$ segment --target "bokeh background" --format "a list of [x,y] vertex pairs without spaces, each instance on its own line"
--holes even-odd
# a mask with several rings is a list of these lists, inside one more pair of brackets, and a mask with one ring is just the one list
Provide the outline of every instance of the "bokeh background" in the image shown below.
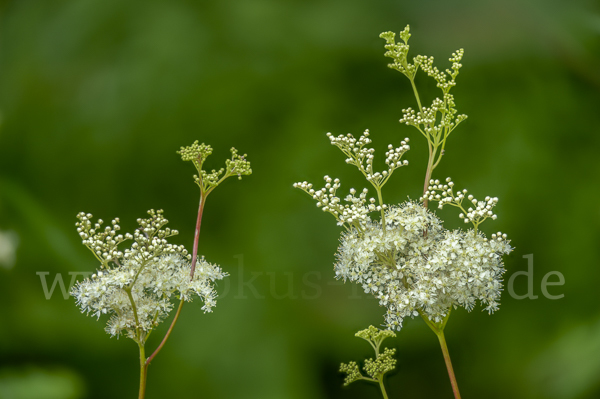
[[[478,196],[499,196],[498,221],[484,223],[485,232],[506,231],[516,249],[506,260],[507,277],[528,267],[524,255],[533,254],[532,289],[538,299],[516,299],[504,293],[501,310],[492,316],[480,311],[455,311],[445,331],[463,398],[567,399],[600,397],[599,183],[600,105],[600,5],[594,1],[524,0],[489,1],[227,0],[211,1],[21,0],[0,2],[0,228],[2,235],[0,278],[0,399],[134,398],[138,391],[137,345],[125,338],[112,339],[103,331],[104,321],[80,314],[72,298],[64,299],[59,285],[47,300],[39,273],[44,271],[49,288],[59,273],[68,287],[73,273],[91,271],[97,266],[75,233],[75,215],[82,210],[107,220],[120,216],[125,232],[150,208],[163,209],[172,226],[182,233],[174,240],[191,248],[198,198],[191,164],[182,162],[174,151],[198,139],[216,148],[206,165],[219,168],[233,145],[250,158],[255,173],[240,182],[231,178],[208,198],[199,251],[231,273],[229,281],[218,286],[222,296],[213,314],[202,314],[200,301],[186,306],[170,340],[150,367],[147,398],[378,398],[378,388],[360,382],[344,389],[338,363],[372,356],[368,344],[353,336],[357,330],[382,323],[383,308],[354,286],[334,281],[332,267],[340,230],[330,216],[318,211],[313,200],[291,185],[307,179],[319,185],[324,174],[342,178],[342,189],[365,186],[359,175],[328,142],[325,132],[358,134],[369,127],[378,153],[407,136],[411,138],[410,166],[397,172],[385,190],[386,201],[397,202],[420,195],[426,160],[426,144],[414,129],[398,124],[402,108],[415,105],[407,79],[387,67],[379,32],[412,26],[411,53],[433,55],[442,68],[453,50],[466,49],[455,93],[459,111],[470,116],[454,133],[435,178],[449,177]],[[390,398],[452,398],[450,386],[437,340],[421,319],[414,319],[388,345],[397,347],[398,368],[387,380]],[[556,301],[541,295],[542,278],[550,271],[562,272],[566,284],[547,288]],[[438,93],[422,73],[418,79],[427,103]],[[526,276],[518,276],[514,288],[521,296],[529,290]],[[449,227],[459,226],[455,211],[440,212]]]

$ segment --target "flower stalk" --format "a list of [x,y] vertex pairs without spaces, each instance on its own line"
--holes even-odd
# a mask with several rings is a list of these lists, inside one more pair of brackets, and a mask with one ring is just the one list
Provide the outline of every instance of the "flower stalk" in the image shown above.
[[[371,141],[368,129],[358,139],[351,134],[335,136],[327,132],[331,144],[339,148],[346,157],[346,163],[355,166],[375,189],[376,198],[368,198],[368,189],[356,190],[352,187],[345,198],[337,195],[341,179],[334,179],[326,175],[324,188],[316,189],[307,181],[293,184],[313,198],[321,210],[331,214],[343,229],[334,267],[336,278],[358,283],[366,293],[373,294],[386,309],[385,324],[389,330],[400,330],[405,319],[420,316],[436,335],[441,346],[455,398],[459,399],[460,395],[444,334],[444,330],[452,309],[462,307],[471,312],[478,302],[490,313],[498,309],[505,269],[502,256],[513,251],[506,235],[499,232],[488,237],[478,229],[486,219],[497,219],[492,209],[498,204],[498,198],[489,196],[480,201],[465,190],[455,191],[454,182],[448,177],[444,184],[432,176],[445,154],[447,138],[467,116],[458,114],[451,90],[455,85],[464,52],[461,48],[450,56],[451,67],[442,71],[433,65],[433,57],[418,55],[408,61],[410,31],[408,26],[399,34],[401,41],[396,42],[394,32],[384,32],[379,36],[385,40],[386,57],[393,59],[389,67],[400,72],[409,79],[418,108],[403,108],[401,123],[413,127],[427,140],[428,156],[422,197],[417,201],[408,201],[396,205],[383,203],[382,188],[396,169],[409,163],[400,159],[410,148],[406,137],[397,148],[390,144],[386,153],[387,170],[379,172],[373,170],[374,149],[367,146]],[[440,210],[446,205],[454,206],[462,212],[457,216],[473,228],[450,230],[445,228],[441,219],[429,207],[430,202],[437,202]],[[415,77],[419,69],[435,80],[442,94],[428,105],[423,103],[415,83]],[[377,376],[365,377],[358,372],[356,364],[348,364],[342,369],[354,379],[362,379],[378,382]],[[381,380],[382,396],[387,397]]]
[[138,399],[145,399],[146,386],[147,374],[148,364],[146,363],[145,352],[144,344],[139,342],[138,343],[140,355],[140,382]]
[[[202,219],[203,211],[205,203],[206,196],[201,193],[200,198],[200,202],[197,219],[194,238],[192,259],[190,273],[190,279],[193,280],[197,259],[200,231]],[[157,348],[152,354],[145,362],[146,368],[162,348],[166,342],[170,335],[178,319],[182,309],[184,302],[183,298],[179,304],[176,313],[172,322],[164,337],[161,342]]]
[[442,350],[445,362],[451,383],[451,384],[455,399],[461,399],[460,393],[454,372],[450,356],[446,342],[444,334],[443,329],[436,333]]
[[388,396],[382,379],[378,381],[380,389],[382,393],[382,395],[384,399],[388,399]]
[[[139,347],[140,365],[139,399],[144,399],[146,392],[148,366],[164,346],[180,316],[184,301],[191,301],[196,294],[204,303],[203,310],[209,313],[216,304],[217,293],[214,287],[215,282],[227,276],[219,266],[208,263],[203,257],[198,258],[198,250],[200,231],[205,202],[209,193],[227,178],[236,175],[240,180],[242,175],[251,175],[250,163],[232,147],[232,157],[225,161],[225,168],[209,173],[202,169],[203,163],[212,152],[212,147],[196,142],[188,147],[182,147],[179,153],[184,161],[192,160],[200,175],[193,176],[200,189],[200,199],[194,237],[192,256],[183,246],[169,244],[167,239],[179,233],[164,226],[169,222],[164,218],[162,210],[148,210],[149,219],[137,219],[140,227],[131,234],[119,235],[120,226],[118,217],[112,221],[112,227],[102,228],[103,221],[99,219],[96,223],[91,222],[92,215],[81,212],[78,216],[77,230],[84,245],[90,249],[101,265],[100,270],[89,279],[79,282],[71,291],[82,311],[98,317],[104,314],[111,315],[105,330],[114,337],[123,334],[135,341]],[[158,346],[147,359],[145,343],[155,327],[167,318],[173,307],[172,298],[179,298],[177,310],[169,328]],[[131,247],[122,251],[118,247],[126,240],[133,240]]]

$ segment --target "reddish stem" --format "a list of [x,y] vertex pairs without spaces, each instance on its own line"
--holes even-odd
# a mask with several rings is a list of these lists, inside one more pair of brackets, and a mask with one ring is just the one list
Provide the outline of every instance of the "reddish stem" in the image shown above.
[[[197,257],[201,224],[202,220],[203,210],[205,204],[205,200],[206,196],[201,193],[200,201],[196,226],[195,232],[190,275],[190,279],[194,279],[193,278],[197,261]],[[157,348],[152,354],[146,361],[146,365],[150,365],[149,364],[162,348],[171,334],[172,330],[178,319],[184,302],[185,301],[181,300],[174,318],[166,334],[161,342]]]
[[203,214],[203,210],[205,203],[205,199],[206,197],[202,192],[201,195],[198,213],[195,232],[193,250],[192,257],[192,261],[190,274],[190,278],[193,279],[194,274],[197,261],[197,255],[198,251],[199,239],[201,224]]
[[461,399],[460,393],[458,387],[451,360],[445,339],[443,331],[437,334],[442,350],[444,358],[448,372],[452,387],[455,399]]
[[181,311],[184,302],[185,301],[181,300],[179,305],[175,316],[165,336],[158,347],[146,361],[146,366],[148,366],[153,359],[163,347],[169,337],[176,322],[177,321]]

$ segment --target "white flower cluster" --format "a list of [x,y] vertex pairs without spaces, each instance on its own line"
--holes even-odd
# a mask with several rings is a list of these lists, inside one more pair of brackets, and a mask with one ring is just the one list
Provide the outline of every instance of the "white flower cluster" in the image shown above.
[[420,62],[420,66],[429,76],[434,78],[437,82],[437,87],[441,89],[445,94],[449,92],[450,89],[456,85],[455,79],[458,74],[461,67],[460,61],[464,55],[464,49],[460,49],[453,53],[449,60],[452,64],[451,69],[447,69],[443,72],[439,71],[437,67],[433,66],[433,57],[426,57],[422,56],[418,58]]
[[[102,264],[100,270],[90,278],[80,282],[72,288],[71,295],[75,297],[81,311],[99,318],[103,314],[111,314],[105,330],[113,336],[123,333],[134,339],[142,339],[168,315],[173,306],[171,301],[174,297],[186,301],[191,301],[194,295],[198,295],[204,303],[203,310],[209,313],[214,306],[217,294],[214,288],[214,282],[228,276],[218,266],[208,263],[203,258],[199,260],[192,279],[189,256],[183,246],[177,246],[167,243],[166,238],[175,235],[178,231],[162,228],[168,222],[162,215],[162,211],[150,211],[149,219],[137,219],[140,226],[133,234],[117,235],[119,220],[115,219],[110,227],[101,230],[102,221],[100,220],[92,226],[91,214],[79,213],[77,227],[84,244],[91,249]],[[122,253],[116,246],[127,239],[133,239],[134,243]]]
[[342,204],[340,198],[335,195],[340,186],[340,179],[333,179],[326,175],[324,179],[326,183],[324,187],[318,190],[313,189],[313,185],[305,181],[294,183],[293,187],[302,189],[317,201],[317,207],[322,208],[323,211],[331,213],[336,219],[339,225],[347,225],[346,228],[357,227],[368,218],[368,212],[378,211],[383,212],[388,206],[381,203],[381,188],[385,185],[392,174],[398,168],[408,165],[408,161],[400,158],[411,148],[408,144],[409,139],[405,138],[397,148],[390,144],[385,154],[388,169],[381,172],[373,171],[374,149],[365,147],[371,143],[368,129],[357,139],[351,134],[335,136],[327,132],[330,142],[341,150],[346,156],[346,163],[356,166],[375,189],[379,197],[380,203],[374,198],[367,199],[368,190],[364,188],[357,198],[355,189],[350,189],[350,194],[345,197],[346,204]]
[[[466,195],[468,191],[465,189],[454,194],[453,189],[454,183],[449,176],[446,180],[446,184],[442,184],[439,180],[431,180],[427,190],[421,200],[427,199],[430,201],[439,201],[438,209],[442,209],[444,205],[451,205],[457,207],[464,212],[458,215],[466,223],[472,223],[476,229],[482,222],[488,218],[495,220],[497,216],[492,210],[498,202],[498,197],[485,197],[484,201],[480,201],[472,195]],[[475,208],[471,207],[465,210],[461,203],[465,198],[472,203]]]
[[[428,135],[434,137],[444,132],[444,128],[452,130],[460,123],[468,117],[462,114],[455,117],[456,111],[453,107],[455,106],[454,97],[449,93],[444,96],[446,101],[436,98],[432,103],[431,107],[422,107],[421,111],[416,111],[410,107],[402,110],[403,116],[398,122],[421,129]],[[443,115],[439,124],[435,125],[436,121],[440,112]]]
[[336,137],[329,133],[327,135],[333,145],[337,147],[347,156],[346,163],[356,166],[365,176],[367,180],[376,187],[380,187],[384,185],[392,174],[394,170],[402,166],[408,165],[408,160],[400,160],[405,152],[409,150],[410,146],[408,145],[409,139],[405,138],[397,148],[390,144],[386,153],[386,162],[388,169],[381,172],[373,172],[374,148],[365,148],[366,145],[371,143],[369,130],[367,129],[357,140],[352,134],[340,135]]
[[[374,211],[380,211],[383,207],[375,205],[376,199],[370,198],[367,205],[367,195],[368,191],[365,187],[357,198],[356,195],[357,191],[354,189],[350,189],[350,194],[345,197],[346,204],[342,204],[340,198],[336,196],[336,192],[340,185],[339,179],[333,179],[326,175],[324,179],[326,183],[324,187],[318,190],[314,190],[312,184],[305,181],[303,182],[294,183],[292,187],[301,189],[310,195],[317,201],[316,205],[324,211],[332,214],[336,219],[339,225],[358,226],[362,222],[366,221],[368,217],[368,213]],[[386,209],[385,204],[382,209]]]
[[[81,212],[76,217],[80,220],[76,224],[79,235],[83,239],[82,243],[91,250],[101,263],[101,267],[108,267],[110,262],[119,264],[119,258],[132,259],[142,262],[164,254],[177,253],[191,258],[183,246],[169,244],[166,239],[179,233],[171,228],[162,229],[169,221],[163,217],[163,210],[148,210],[149,218],[136,220],[140,226],[132,235],[126,232],[125,236],[116,233],[120,230],[119,217],[111,221],[112,227],[106,226],[103,231],[101,227],[104,222],[101,218],[93,225],[91,221],[92,215]],[[126,240],[135,240],[131,248],[123,252],[118,249],[119,244]]]
[[452,231],[444,229],[441,219],[416,202],[406,202],[397,207],[390,207],[385,214],[386,228],[384,232],[380,221],[367,220],[360,229],[351,229],[342,234],[335,267],[336,277],[361,284],[366,293],[371,293],[379,299],[381,305],[387,307],[386,323],[389,328],[399,330],[405,317],[414,317],[420,314],[436,323],[442,322],[452,307],[463,307],[470,312],[479,300],[488,312],[493,312],[498,308],[504,270],[502,255],[507,254],[512,250],[505,236],[499,233],[489,240],[482,234],[472,230],[466,231],[458,230]]

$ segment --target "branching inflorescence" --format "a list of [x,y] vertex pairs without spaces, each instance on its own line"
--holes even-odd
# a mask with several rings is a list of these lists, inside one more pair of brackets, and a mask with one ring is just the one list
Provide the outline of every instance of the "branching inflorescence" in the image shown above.
[[[106,330],[111,336],[125,335],[137,342],[140,353],[140,382],[139,399],[145,398],[147,367],[167,341],[180,314],[184,302],[190,302],[196,296],[203,300],[203,312],[211,312],[216,303],[217,294],[215,287],[216,282],[229,275],[218,266],[207,262],[202,256],[199,260],[197,254],[202,216],[207,196],[228,177],[252,174],[250,163],[233,148],[231,159],[226,160],[225,168],[207,173],[202,167],[205,160],[212,152],[212,147],[196,142],[188,147],[183,147],[178,152],[184,161],[192,161],[200,174],[193,177],[200,190],[200,199],[192,255],[181,245],[169,244],[168,239],[179,232],[166,227],[168,222],[161,211],[148,210],[149,218],[136,220],[140,227],[130,233],[120,234],[120,219],[114,219],[109,226],[104,227],[101,218],[94,223],[91,214],[82,212],[78,214],[77,230],[85,246],[93,253],[100,264],[99,269],[92,277],[76,284],[71,291],[81,311],[99,318],[103,315],[109,315]],[[179,300],[177,311],[165,336],[152,354],[146,358],[145,345],[152,331],[167,317],[174,307],[174,300]],[[121,249],[126,241],[132,241],[130,248]]]
[[[390,330],[400,330],[405,319],[420,316],[437,335],[441,343],[456,399],[460,397],[447,349],[443,332],[452,309],[461,307],[471,311],[479,301],[490,314],[498,309],[505,270],[502,257],[512,251],[506,235],[499,232],[488,239],[478,228],[487,219],[497,219],[493,209],[498,204],[498,198],[488,196],[481,202],[464,190],[455,192],[450,177],[443,183],[430,177],[445,153],[448,137],[467,116],[457,114],[455,100],[450,91],[455,85],[464,51],[459,49],[450,57],[451,68],[441,71],[433,65],[433,57],[417,56],[409,63],[408,58],[410,32],[408,25],[400,34],[401,42],[395,43],[395,34],[390,32],[382,33],[381,37],[386,40],[386,56],[394,60],[388,66],[406,76],[411,83],[418,109],[405,108],[400,123],[415,127],[427,140],[429,156],[425,174],[423,194],[419,201],[409,201],[396,205],[383,202],[382,189],[397,168],[407,165],[408,161],[401,159],[410,148],[406,137],[397,148],[390,144],[386,153],[387,170],[378,173],[373,170],[374,149],[366,146],[371,143],[368,130],[357,139],[352,134],[337,136],[327,133],[332,144],[339,148],[346,157],[346,163],[356,166],[375,190],[376,195],[368,199],[368,188],[363,188],[357,198],[357,190],[351,189],[343,204],[337,194],[341,181],[325,176],[326,186],[316,191],[309,182],[294,183],[294,187],[300,188],[315,199],[318,207],[334,216],[340,226],[345,228],[341,236],[334,269],[337,278],[359,283],[366,292],[378,298],[380,305],[386,307],[385,326]],[[438,202],[438,209],[448,204],[460,209],[459,217],[474,228],[467,230],[451,230],[444,228],[442,220],[428,208],[429,201]],[[429,107],[423,107],[415,82],[419,69],[435,80],[443,96],[434,99]],[[357,376],[355,366],[344,368],[352,376]]]
[[385,374],[391,371],[395,368],[397,360],[394,357],[396,349],[385,348],[381,353],[381,345],[386,338],[397,336],[393,331],[387,330],[381,330],[372,326],[355,334],[356,336],[365,340],[371,345],[375,353],[375,358],[366,359],[363,369],[368,376],[362,374],[358,365],[354,360],[346,364],[342,363],[339,370],[347,375],[344,381],[344,385],[348,385],[355,381],[362,380],[378,383],[382,391],[383,396],[387,399],[387,393],[385,389],[383,381]]
[[[112,226],[101,230],[102,220],[98,220],[92,227],[92,214],[78,214],[78,230],[85,246],[92,250],[101,263],[101,269],[90,278],[78,283],[71,291],[82,311],[97,317],[106,314],[110,315],[106,330],[112,337],[124,333],[130,338],[143,343],[152,330],[167,317],[173,307],[172,298],[178,298],[190,302],[196,294],[204,303],[203,310],[209,312],[216,304],[216,293],[213,282],[227,276],[220,268],[201,259],[201,272],[196,273],[190,279],[190,262],[191,257],[183,247],[167,243],[167,239],[179,233],[175,230],[163,229],[167,222],[162,211],[149,210],[149,219],[138,219],[141,228],[135,230],[133,235],[129,234],[122,236],[115,234],[120,228],[118,219],[112,220]],[[120,252],[115,245],[126,240],[133,240],[131,247]]]

